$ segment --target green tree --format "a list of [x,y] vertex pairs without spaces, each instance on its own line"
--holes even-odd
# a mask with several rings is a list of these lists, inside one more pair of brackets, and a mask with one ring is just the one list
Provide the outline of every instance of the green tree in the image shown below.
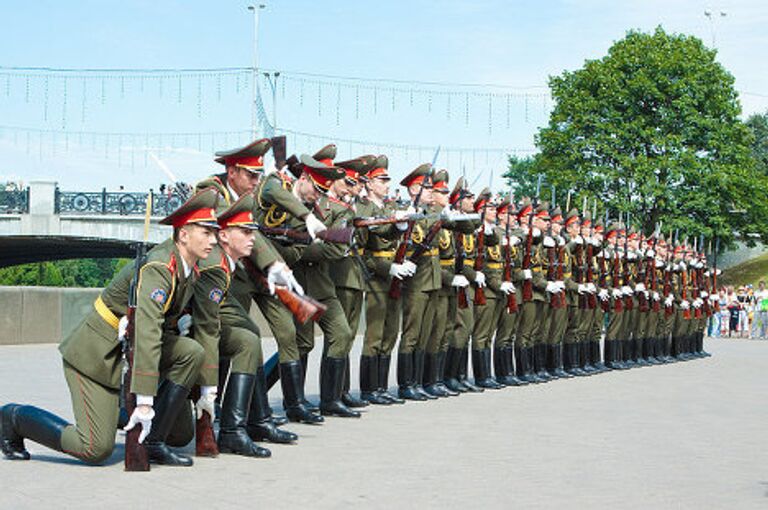
[[125,264],[129,263],[129,259],[74,259],[57,261],[24,264],[0,269],[0,285],[13,286],[42,286],[65,287],[105,287]]
[[768,175],[768,112],[761,114],[754,114],[749,117],[745,123],[749,129],[753,137],[752,149],[752,153],[757,165],[757,170],[764,175]]
[[734,231],[759,234],[765,242],[768,237],[768,179],[755,171],[755,163],[750,151],[751,136],[746,126],[739,120],[740,108],[733,78],[715,59],[715,51],[707,49],[700,40],[692,36],[667,34],[662,28],[650,34],[632,31],[611,47],[603,59],[586,61],[582,69],[550,78],[549,84],[556,103],[547,126],[537,134],[541,166],[550,181],[560,189],[574,189],[579,204],[583,195],[596,199],[616,217],[617,211],[630,211],[635,224],[650,232],[660,220],[666,232],[679,227],[682,236],[719,236],[727,243],[733,239]]

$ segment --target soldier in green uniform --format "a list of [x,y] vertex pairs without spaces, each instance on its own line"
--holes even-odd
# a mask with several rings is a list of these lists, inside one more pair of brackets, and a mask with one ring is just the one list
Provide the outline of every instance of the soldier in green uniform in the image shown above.
[[486,389],[500,389],[505,387],[494,378],[491,370],[492,364],[492,355],[491,350],[494,333],[505,302],[506,291],[515,291],[508,284],[504,285],[505,291],[502,291],[502,255],[499,240],[503,235],[495,226],[497,215],[496,204],[492,203],[490,190],[485,189],[479,194],[474,206],[475,212],[480,213],[483,221],[479,228],[484,236],[484,254],[485,261],[481,270],[476,271],[475,280],[477,284],[476,293],[483,292],[485,299],[484,305],[475,301],[473,333],[472,338],[472,361],[475,386]]
[[231,370],[223,397],[220,416],[219,449],[222,453],[234,453],[248,456],[270,457],[270,450],[255,445],[254,441],[268,440],[279,443],[289,443],[298,439],[295,434],[281,430],[272,422],[263,367],[260,332],[247,313],[237,301],[228,296],[231,280],[240,259],[249,255],[253,249],[255,231],[258,227],[253,221],[254,200],[251,194],[241,197],[218,215],[219,231],[219,244],[210,257],[200,263],[200,277],[196,283],[192,309],[193,335],[205,348],[206,358],[198,380],[201,387],[201,402],[207,402],[207,406],[197,405],[197,419],[206,419],[213,416],[213,402],[219,378],[219,356],[231,360]]
[[[398,350],[398,397],[408,400],[430,400],[438,398],[426,392],[422,386],[425,350],[430,330],[426,325],[431,325],[435,319],[435,296],[442,284],[437,245],[438,240],[436,236],[425,253],[416,261],[406,260],[416,266],[413,275],[404,279],[401,298],[403,319],[401,338]],[[431,175],[432,169],[430,164],[421,164],[399,183],[406,188],[411,199],[410,212],[432,212],[432,195]],[[415,222],[410,240],[412,246],[421,245],[435,220],[422,219]],[[412,248],[407,253],[408,258],[414,253]],[[415,203],[419,196],[419,204]]]
[[606,312],[610,307],[610,293],[606,287],[607,267],[605,263],[603,237],[605,226],[602,220],[595,219],[592,237],[588,242],[592,244],[593,253],[592,262],[592,271],[597,281],[593,283],[596,294],[596,306],[593,310],[592,320],[588,327],[585,339],[589,355],[588,358],[591,365],[601,372],[611,370],[602,361],[600,344],[603,333]]
[[[397,240],[407,227],[407,222],[393,225],[384,225],[369,229],[364,242],[364,260],[371,277],[367,282],[365,295],[366,321],[363,347],[360,360],[360,382],[361,398],[374,404],[401,403],[405,402],[388,391],[388,384],[392,351],[397,341],[400,325],[400,303],[389,295],[391,278],[403,279],[413,274],[416,265],[406,260],[403,264],[394,263]],[[386,156],[380,155],[367,175],[368,182],[366,183],[367,199],[366,211],[369,216],[378,217],[390,217],[398,213],[393,202],[387,200],[391,178],[388,173],[388,160]]]
[[588,375],[581,367],[579,349],[579,329],[582,323],[582,305],[585,293],[585,287],[582,281],[583,261],[585,257],[584,240],[581,234],[581,219],[579,211],[574,208],[567,213],[565,224],[567,239],[565,250],[564,284],[566,288],[566,299],[568,314],[568,321],[564,337],[564,368],[570,374],[576,376],[583,376]]
[[566,243],[565,239],[561,234],[564,224],[562,211],[559,207],[555,207],[550,211],[551,223],[551,236],[554,246],[547,249],[552,252],[553,266],[552,271],[554,280],[563,290],[550,296],[549,317],[550,321],[548,333],[545,337],[545,345],[548,351],[546,355],[547,359],[547,372],[556,378],[572,378],[573,375],[564,371],[563,358],[563,343],[568,324],[568,313],[565,278],[571,275],[566,274],[564,265],[567,265]]
[[[454,331],[457,309],[457,289],[466,288],[469,284],[468,280],[462,275],[455,274],[455,237],[450,229],[441,228],[438,245],[442,284],[435,297],[436,318],[431,327],[430,341],[427,345],[425,363],[424,388],[427,393],[437,397],[456,396],[460,392],[448,387],[445,382],[446,353]],[[451,193],[448,186],[449,175],[446,170],[434,171],[432,176],[433,196],[436,208],[441,209],[444,215],[450,213],[450,205]],[[457,185],[460,189],[464,186],[461,178]]]
[[622,328],[624,309],[624,295],[622,291],[623,284],[622,273],[622,246],[621,239],[624,234],[624,227],[619,223],[611,223],[606,232],[606,239],[605,260],[607,267],[606,289],[610,291],[610,313],[605,335],[606,367],[613,369],[624,369],[628,368],[623,362],[623,333]]
[[580,234],[584,242],[581,260],[582,294],[579,298],[579,306],[581,310],[580,324],[578,330],[578,350],[580,367],[588,376],[605,370],[593,366],[592,347],[589,341],[589,331],[595,315],[597,306],[595,275],[594,269],[596,244],[593,238],[593,219],[590,211],[583,211]]
[[[270,139],[259,139],[241,148],[217,152],[215,161],[225,166],[225,172],[210,176],[196,184],[196,190],[212,188],[218,191],[220,203],[229,206],[241,197],[253,193],[263,175],[264,167],[264,156],[272,146]],[[262,274],[270,286],[281,285],[301,294],[303,291],[280,255],[270,242],[258,232],[253,232],[254,242],[251,253],[242,261],[254,270]],[[263,294],[258,294],[266,309],[280,309],[281,305],[265,294],[272,294],[271,289],[258,285]],[[231,280],[244,283],[239,288],[247,283],[252,283],[243,265],[238,263]],[[227,358],[222,358],[219,373],[219,387],[223,387],[229,370],[229,362]],[[280,333],[275,335],[279,344],[296,342],[288,335]],[[270,410],[270,420],[274,425],[281,424],[285,419],[279,420],[273,417]],[[243,303],[243,309],[247,312],[250,308],[250,303],[243,297],[248,306]]]
[[[160,223],[174,226],[173,237],[150,250],[141,269],[136,291],[134,367],[131,391],[136,395],[137,405],[126,428],[131,429],[140,423],[142,430],[139,440],[144,443],[151,463],[190,466],[193,459],[173,452],[164,442],[185,403],[190,388],[197,379],[204,357],[204,348],[194,339],[179,335],[177,321],[191,298],[198,271],[197,262],[210,254],[216,242],[215,193],[211,190],[196,194]],[[0,448],[9,459],[30,459],[22,441],[27,438],[53,449],[67,453],[89,463],[101,463],[112,454],[119,412],[118,403],[123,363],[120,338],[123,334],[134,265],[127,264],[95,301],[93,309],[59,347],[63,358],[64,374],[70,390],[75,418],[73,425],[47,411],[28,405],[9,404],[0,409]]]
[[[548,282],[543,272],[544,257],[543,250],[543,233],[547,228],[549,217],[547,203],[540,204],[534,209],[531,203],[525,203],[518,214],[521,225],[525,225],[526,230],[524,243],[528,242],[529,235],[531,244],[530,267],[522,267],[523,300],[520,312],[520,320],[518,328],[519,345],[518,368],[518,377],[529,382],[544,382],[551,380],[543,374],[543,361],[540,357],[542,351],[538,349],[539,356],[535,356],[534,348],[540,336],[541,321],[544,307],[548,300],[548,294],[561,288],[553,282]],[[528,229],[529,220],[532,226],[529,234]]]
[[[363,272],[362,249],[358,246],[363,246],[366,229],[358,229],[355,234],[355,246],[348,250],[343,258],[330,265],[330,275],[336,286],[336,295],[343,309],[354,340],[358,331],[364,299],[365,281],[365,276]],[[377,158],[371,154],[346,161],[334,163],[344,170],[347,195],[344,200],[350,207],[341,210],[344,217],[340,220],[350,226],[352,219],[356,216],[367,216],[368,201],[360,196],[366,173],[371,170]],[[363,407],[368,406],[368,401],[353,396],[350,392],[350,380],[349,357],[347,355],[342,396],[342,402],[350,408]]]
[[[472,285],[466,288],[470,305],[464,308],[458,306],[452,344],[449,348],[447,355],[447,363],[449,375],[446,386],[454,390],[466,392],[483,392],[483,388],[475,386],[468,378],[468,362],[469,344],[475,321],[473,301],[475,289],[481,285],[485,286],[485,274],[474,271],[474,260],[477,252],[475,235],[474,230],[480,226],[478,222],[472,226],[472,232],[460,233],[456,235],[456,247],[463,252],[463,275]],[[458,209],[462,214],[474,213],[475,195],[466,189],[460,192],[454,191]]]
[[[271,228],[280,227],[304,229],[313,237],[327,227],[310,209],[328,189],[332,181],[343,177],[342,171],[303,154],[300,162],[290,168],[299,176],[295,179],[284,169],[273,172],[260,181],[255,191],[256,205],[253,213],[258,224]],[[255,301],[270,326],[277,343],[280,362],[280,377],[288,420],[306,423],[320,423],[324,418],[314,413],[310,403],[304,398],[304,384],[307,356],[314,343],[312,338],[298,338],[292,315],[284,305],[273,297],[268,289],[249,275],[243,276],[238,272],[233,280],[231,292],[245,309],[249,308],[251,300]],[[269,240],[288,266],[294,266],[301,257],[303,249],[298,245]]]
[[[349,417],[360,417],[360,413],[350,408],[341,400],[343,390],[347,359],[354,337],[341,304],[336,295],[336,288],[330,272],[331,265],[339,263],[345,256],[346,246],[333,243],[313,243],[304,249],[293,267],[298,280],[308,293],[328,308],[318,322],[324,336],[323,355],[321,364],[320,387],[321,395],[320,412],[326,416]],[[340,228],[355,215],[353,209],[344,199],[348,193],[348,186],[344,178],[346,173],[333,164],[337,147],[329,144],[311,158],[303,155],[302,163],[308,171],[328,173],[332,167],[337,172],[321,188],[324,192],[317,206],[326,228]],[[301,354],[306,356],[314,345],[314,323],[297,324],[297,341]]]
[[[520,281],[522,276],[520,268],[522,254],[520,250],[522,232],[519,228],[513,205],[509,198],[505,198],[497,207],[497,215],[501,240],[501,248],[502,264],[506,264],[507,251],[509,251],[510,265],[509,279],[505,279],[503,273],[500,289],[502,293],[502,308],[499,314],[494,343],[494,371],[497,382],[506,386],[522,386],[530,383],[516,377],[514,367],[514,354],[515,340],[519,316],[519,307],[522,300]],[[512,312],[507,305],[510,294],[514,294],[516,309]]]

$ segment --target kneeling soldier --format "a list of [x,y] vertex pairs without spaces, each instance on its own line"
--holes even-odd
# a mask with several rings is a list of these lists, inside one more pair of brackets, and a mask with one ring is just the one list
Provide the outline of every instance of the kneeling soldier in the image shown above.
[[[137,304],[135,312],[135,351],[131,392],[136,394],[137,405],[127,428],[142,424],[140,440],[144,442],[151,463],[191,466],[193,459],[172,452],[166,444],[166,438],[185,404],[189,390],[197,378],[204,359],[203,349],[197,341],[177,334],[176,323],[192,295],[193,286],[198,276],[197,262],[209,255],[216,241],[214,232],[217,227],[214,210],[216,193],[211,190],[194,195],[176,211],[159,223],[174,226],[173,237],[149,251],[137,284]],[[52,413],[33,406],[8,404],[0,412],[0,449],[10,459],[30,459],[22,439],[27,438],[90,463],[101,463],[112,454],[118,420],[120,383],[123,364],[118,329],[128,306],[129,291],[134,271],[133,264],[127,264],[95,301],[94,308],[58,348],[63,356],[64,374],[70,390],[76,424],[72,425]]]

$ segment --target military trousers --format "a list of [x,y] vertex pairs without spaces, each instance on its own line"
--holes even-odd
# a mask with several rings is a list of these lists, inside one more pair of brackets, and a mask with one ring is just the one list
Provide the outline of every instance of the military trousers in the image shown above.
[[541,320],[545,301],[533,301],[523,302],[520,306],[520,321],[518,327],[518,331],[519,347],[524,348],[528,348],[533,347],[539,335],[539,331],[542,325]]
[[251,302],[255,301],[258,307],[268,324],[277,344],[280,363],[299,360],[299,349],[297,345],[296,330],[291,312],[287,309],[277,297],[271,295],[240,271],[236,271],[229,292],[230,296],[235,298],[246,312],[250,310]]
[[457,308],[456,320],[453,339],[451,346],[457,349],[463,349],[468,346],[474,328],[475,316],[475,308],[472,303],[474,294],[474,290],[470,286],[467,290],[469,304],[466,308]]
[[[336,297],[319,300],[328,308],[319,319],[318,324],[323,333],[324,342],[323,355],[334,358],[345,358],[351,350],[354,338],[352,331],[349,326],[346,316],[340,302]],[[297,335],[297,344],[299,351],[302,355],[310,352],[314,346],[314,322],[309,321],[304,324],[295,324]]]
[[578,342],[582,342],[589,341],[589,334],[595,317],[596,311],[599,307],[599,303],[594,309],[587,308],[580,310],[580,322],[577,333]]
[[623,330],[622,328],[624,320],[624,312],[623,308],[619,311],[616,310],[616,298],[612,298],[611,303],[610,314],[606,331],[606,340],[610,341],[617,340],[626,340],[623,336]]
[[358,334],[360,321],[364,300],[364,293],[362,290],[344,287],[336,287],[336,295],[347,319],[348,324],[354,337]]
[[597,306],[593,311],[592,318],[589,325],[585,339],[585,341],[592,342],[597,341],[599,342],[602,338],[606,314],[602,308],[598,300]]
[[365,292],[366,316],[366,322],[362,355],[367,356],[390,355],[396,344],[399,335],[401,318],[400,305],[400,300],[391,299],[387,290],[381,291],[369,291]]
[[582,311],[577,304],[567,304],[567,323],[566,330],[564,334],[564,343],[574,343],[578,342],[579,329],[581,325],[581,313]]
[[488,349],[492,347],[493,338],[503,307],[506,302],[500,298],[500,294],[485,288],[486,305],[475,305],[474,310],[474,315],[475,319],[472,332],[472,350],[481,350]]
[[566,331],[569,324],[569,308],[564,304],[561,308],[550,308],[549,313],[549,329],[547,334],[544,339],[547,344],[554,345],[563,344]]
[[502,311],[499,317],[495,339],[494,348],[513,347],[515,343],[520,315],[519,310],[514,313],[509,313],[506,307],[506,297],[503,301]]
[[[452,340],[451,338],[454,333],[456,318],[456,310],[457,304],[456,295],[452,288],[444,288],[437,291],[435,297],[435,311],[430,333],[425,350],[429,354],[434,354],[445,351]],[[425,327],[429,327],[428,323]]]
[[423,351],[426,347],[427,341],[431,331],[431,327],[435,319],[435,299],[437,290],[429,291],[414,290],[409,288],[403,290],[401,297],[402,302],[403,324],[400,344],[398,351],[402,353],[410,353],[418,350]]

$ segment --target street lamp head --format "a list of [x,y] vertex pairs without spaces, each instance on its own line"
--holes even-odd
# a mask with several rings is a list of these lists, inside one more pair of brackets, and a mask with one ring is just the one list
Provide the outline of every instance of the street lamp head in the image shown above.
[[[704,13],[705,16],[710,17],[711,17],[712,13],[710,10],[705,10]],[[250,10],[253,7],[249,7]]]

